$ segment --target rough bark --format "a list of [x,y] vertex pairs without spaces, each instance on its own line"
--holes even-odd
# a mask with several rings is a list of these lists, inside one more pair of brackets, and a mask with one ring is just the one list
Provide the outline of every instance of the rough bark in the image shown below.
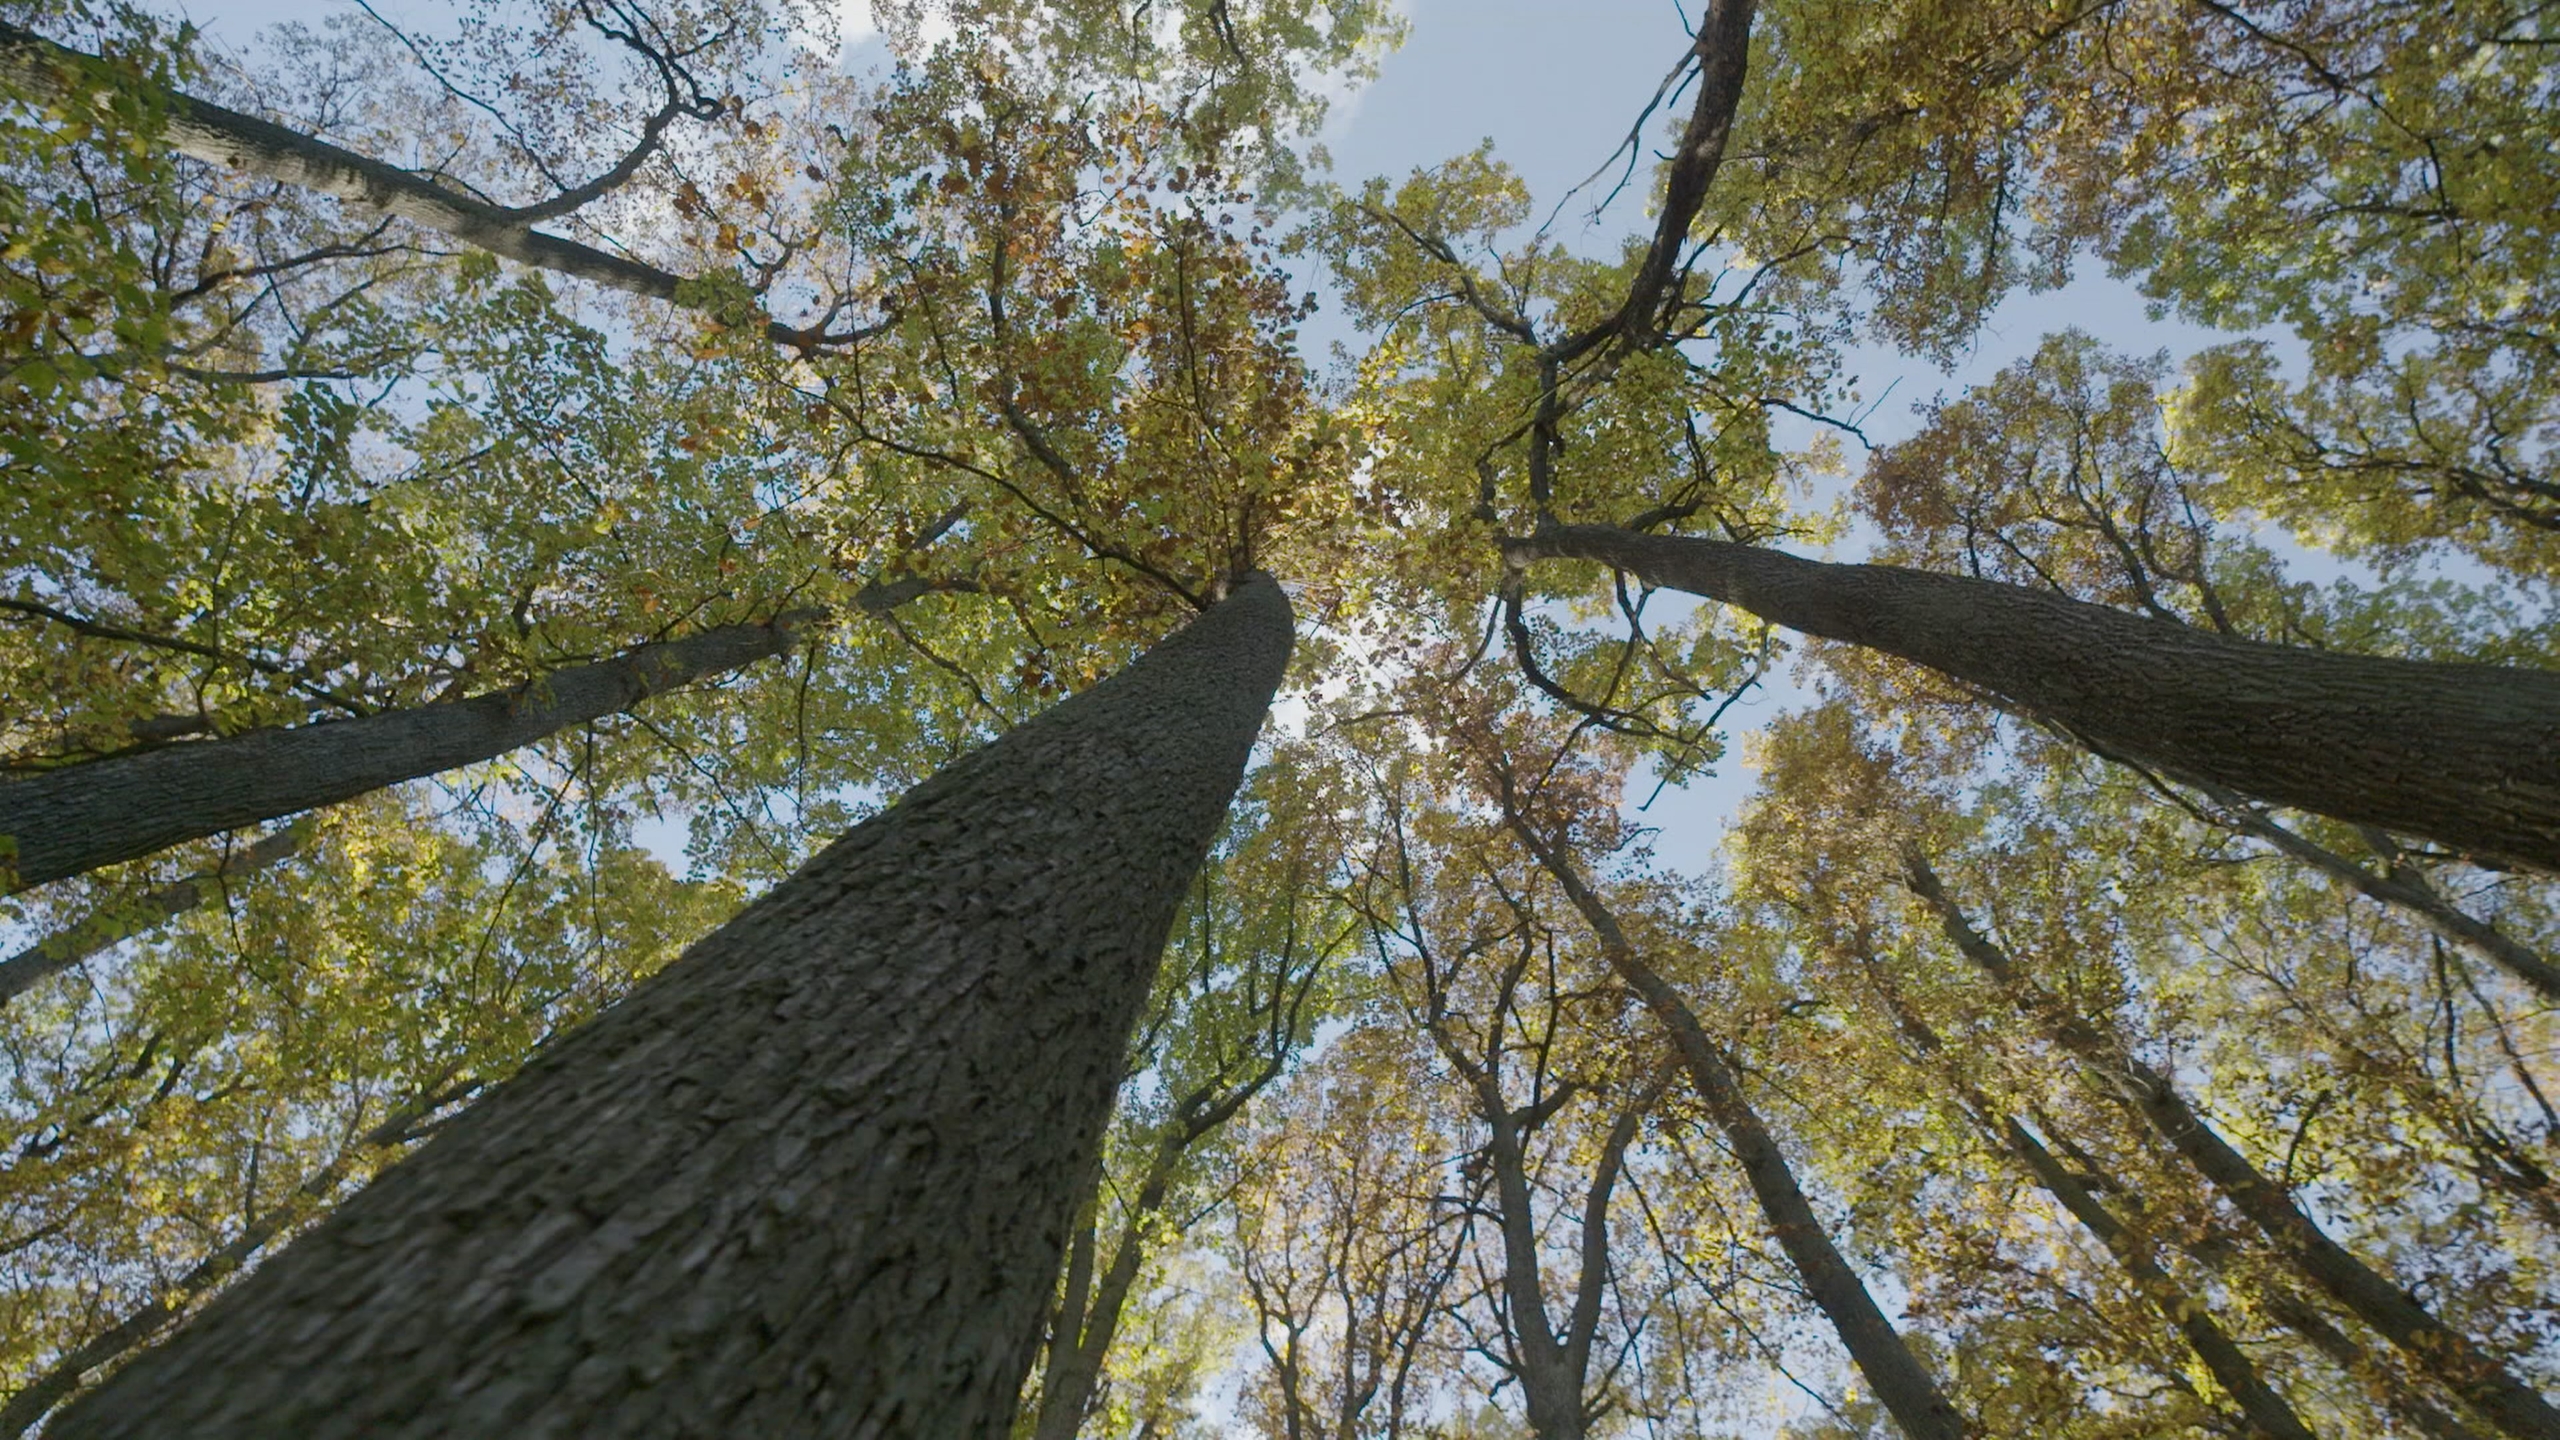
[[785,651],[819,611],[795,611],[766,624],[726,625],[678,640],[643,646],[606,661],[566,669],[500,692],[343,721],[262,730],[67,767],[0,785],[0,875],[14,843],[14,890],[143,857],[180,843],[353,798],[384,786],[493,758],[562,729],[626,709],[648,697]]
[[222,892],[228,884],[277,865],[299,852],[307,837],[304,827],[299,825],[283,828],[225,856],[213,870],[174,881],[137,897],[108,905],[0,963],[0,1006],[44,980],[197,907]]
[[1674,987],[1640,958],[1610,910],[1566,857],[1507,805],[1507,822],[1540,864],[1554,876],[1599,938],[1605,958],[1665,1027],[1702,1103],[1727,1140],[1778,1242],[1880,1402],[1910,1440],[1963,1440],[1972,1430],[1882,1312],[1813,1209],[1782,1151],[1747,1099],[1733,1066]]
[[55,1422],[59,1440],[135,1437],[736,1436],[995,1437],[1007,1429],[1135,1025],[1185,887],[1218,828],[1289,652],[1289,607],[1275,582],[1261,575],[1125,671],[956,763],[850,833],[590,1024],[572,1033],[298,1242]]
[[[242,170],[422,226],[511,261],[672,303],[687,278],[590,245],[537,231],[533,222],[553,216],[558,206],[503,207],[463,194],[426,175],[389,165],[263,119],[176,92],[160,91],[153,97],[166,109],[165,141],[175,152],[226,169]],[[66,104],[82,104],[83,77],[117,73],[110,61],[65,47],[21,28],[0,23],[0,81],[22,94]],[[829,335],[768,321],[768,336],[776,342],[804,346],[860,338],[858,334]]]
[[2460,1397],[2504,1433],[2520,1440],[2560,1440],[2560,1410],[2465,1336],[2436,1318],[2412,1293],[2378,1273],[2328,1236],[2291,1196],[2220,1135],[2163,1073],[2135,1058],[2121,1042],[2068,1011],[2019,972],[2006,953],[1974,927],[1915,849],[1904,855],[1908,888],[1935,912],[1948,939],[2071,1055],[2091,1081],[2122,1100],[2217,1189],[2239,1214],[2262,1232],[2306,1279],[2402,1351],[2417,1371]]
[[2488,862],[2560,871],[2560,672],[2484,665],[2430,663],[2302,649],[2222,636],[2018,586],[1888,566],[1821,563],[1754,546],[1593,526],[1559,526],[1507,547],[1514,563],[1569,557],[1606,563],[1655,583],[1733,605],[1787,628],[1900,656],[1979,688],[2073,735],[2099,754],[2145,763],[2181,780],[2439,842]]

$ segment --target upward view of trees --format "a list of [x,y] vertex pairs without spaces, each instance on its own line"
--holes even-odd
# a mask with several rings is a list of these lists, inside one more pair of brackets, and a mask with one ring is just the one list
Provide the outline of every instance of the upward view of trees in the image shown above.
[[[1321,124],[1416,24],[1391,1],[590,0],[345,13],[226,50],[147,2],[8,0],[0,21],[0,1436],[538,1434],[1489,1440],[2560,1436],[2560,134],[2555,16],[2523,0],[1708,1],[1653,94],[1557,96],[1633,127],[1584,194],[1533,194],[1489,146],[1389,177],[1329,169]],[[1952,368],[2032,295],[2106,272],[2220,340],[2177,356],[2063,324],[1892,424],[1852,373],[1879,352]],[[1750,776],[1720,832],[1650,808],[1715,774]],[[1568,245],[1541,222],[1595,200],[1616,241]]]

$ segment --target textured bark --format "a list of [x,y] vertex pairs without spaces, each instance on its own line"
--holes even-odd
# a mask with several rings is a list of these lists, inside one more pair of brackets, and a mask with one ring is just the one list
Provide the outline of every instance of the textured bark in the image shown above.
[[819,612],[799,610],[767,624],[723,626],[675,641],[639,647],[613,659],[563,670],[505,691],[350,720],[257,731],[63,768],[0,785],[0,876],[6,873],[8,846],[14,842],[15,890],[149,855],[167,847],[359,796],[388,785],[496,757],[566,727],[630,708],[647,697],[781,653]]
[[2560,1410],[2464,1336],[2439,1320],[2408,1291],[2378,1273],[2332,1239],[2275,1183],[2218,1133],[2164,1074],[2132,1056],[2118,1038],[2104,1033],[2061,1006],[2017,970],[2006,953],[1972,926],[1917,850],[1905,853],[1909,889],[1936,913],[1949,940],[2066,1050],[2095,1084],[2121,1099],[2203,1176],[2312,1283],[2402,1351],[2417,1371],[2462,1398],[2501,1431],[2520,1440],[2560,1440]]
[[1702,1103],[1724,1134],[1777,1240],[1876,1396],[1910,1440],[1963,1440],[1972,1430],[1882,1312],[1811,1206],[1778,1144],[1749,1103],[1735,1070],[1676,989],[1639,957],[1609,909],[1566,858],[1512,810],[1508,823],[1532,854],[1553,875],[1594,930],[1609,963],[1665,1027]]
[[[556,206],[513,208],[494,205],[449,188],[434,178],[387,164],[265,120],[179,93],[163,91],[153,97],[166,108],[165,142],[180,155],[325,194],[370,211],[400,218],[509,260],[671,303],[687,278],[611,252],[533,229],[534,221],[552,216]],[[76,106],[85,92],[77,77],[113,72],[108,62],[0,22],[0,79],[22,94]],[[857,337],[819,333],[768,321],[768,336],[777,342],[802,346]]]
[[111,904],[0,963],[0,1006],[43,980],[199,906],[221,892],[228,883],[268,869],[299,852],[306,838],[302,825],[284,828],[228,855],[212,871],[178,880],[126,901]]
[[57,1438],[375,1437],[1000,1436],[1006,1431],[1136,1023],[1184,888],[1218,828],[1290,649],[1288,603],[1269,577],[1259,577],[1125,671],[958,762],[837,842],[619,1004],[564,1039],[303,1238],[54,1422]]
[[2440,842],[2488,861],[2560,871],[2560,673],[2500,666],[2428,663],[2312,650],[2225,637],[2013,585],[1884,566],[1827,564],[1753,546],[1592,526],[1561,526],[1508,546],[1514,562],[1570,557],[1610,564],[1656,584],[1719,600],[1800,632],[1880,650],[1939,670],[2065,730],[2100,754],[2143,762],[2181,780]]

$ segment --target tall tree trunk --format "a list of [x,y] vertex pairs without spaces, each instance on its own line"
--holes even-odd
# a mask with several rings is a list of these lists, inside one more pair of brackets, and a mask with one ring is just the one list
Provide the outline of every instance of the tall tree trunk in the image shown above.
[[1606,960],[1664,1024],[1704,1106],[1726,1137],[1778,1241],[1878,1399],[1910,1440],[1961,1440],[1972,1432],[1874,1301],[1857,1272],[1840,1253],[1800,1187],[1780,1147],[1750,1105],[1732,1065],[1675,988],[1639,957],[1609,908],[1584,881],[1576,867],[1518,814],[1507,775],[1499,775],[1509,827],[1558,882],[1598,936]]
[[2013,1117],[1997,1117],[2000,1144],[2032,1174],[2038,1184],[2113,1254],[2139,1291],[2184,1337],[2199,1360],[2240,1411],[2250,1433],[2266,1440],[2315,1440],[2312,1431],[2215,1320],[2200,1298],[2185,1293],[2161,1267],[2146,1242],[2118,1220],[2085,1184]]
[[1123,672],[962,759],[844,837],[599,1018],[564,1038],[371,1187],[55,1422],[61,1440],[105,1437],[752,1436],[974,1437],[1006,1431],[1139,1013],[1187,882],[1216,833],[1289,652],[1289,607],[1276,582],[1260,575]]
[[225,856],[213,870],[174,881],[144,894],[106,905],[0,963],[0,1007],[47,978],[199,906],[233,882],[275,866],[299,852],[307,837],[307,822],[283,828]]
[[[641,646],[611,660],[566,669],[504,691],[349,720],[256,731],[72,766],[0,785],[0,876],[7,890],[20,889],[149,855],[174,845],[359,796],[385,786],[496,757],[565,728],[630,708],[645,698],[785,651],[819,611],[794,611],[765,624],[728,625],[669,642]],[[7,875],[14,843],[14,879]]]
[[2220,1135],[2164,1074],[2135,1058],[2121,1041],[2074,1014],[2017,971],[2006,952],[1973,927],[1916,847],[1905,851],[1906,883],[1937,916],[1948,938],[2077,1061],[2093,1083],[2124,1101],[2276,1246],[2308,1280],[2403,1351],[2419,1372],[2462,1398],[2505,1433],[2520,1440],[2560,1440],[2560,1410],[2463,1335],[2438,1319],[2408,1291],[2373,1270],[2327,1235],[2290,1195]]
[[2436,841],[2488,860],[2560,872],[2560,673],[2490,665],[2440,664],[2326,652],[2225,637],[2017,586],[1888,566],[1816,562],[1754,546],[1593,526],[1560,526],[1506,546],[1514,563],[1569,557],[1611,564],[1647,581],[1727,603],[1801,632],[1876,649],[1939,670],[2065,730],[2099,754],[2142,762],[2182,780]]

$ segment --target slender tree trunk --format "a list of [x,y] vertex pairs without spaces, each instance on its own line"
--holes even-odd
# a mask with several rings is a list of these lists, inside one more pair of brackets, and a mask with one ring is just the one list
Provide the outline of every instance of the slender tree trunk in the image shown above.
[[281,1203],[253,1219],[236,1235],[120,1320],[56,1359],[0,1406],[0,1440],[16,1440],[77,1389],[88,1375],[113,1363],[150,1341],[185,1309],[251,1262],[267,1245],[336,1194],[359,1162],[374,1152],[412,1139],[419,1121],[451,1100],[428,1097],[398,1109],[381,1126],[353,1139]]
[[2251,1434],[2266,1440],[2317,1440],[2313,1433],[2213,1317],[2200,1298],[2188,1293],[2162,1266],[2149,1242],[2113,1215],[2083,1179],[2075,1174],[2014,1117],[2004,1113],[1949,1063],[1943,1040],[1889,985],[1871,954],[1855,955],[1873,979],[1897,1027],[1955,1088],[1961,1108],[2069,1214],[2099,1240],[2126,1273],[2137,1292],[2177,1330],[2239,1411]]
[[2560,673],[2491,665],[2439,664],[2326,652],[2225,637],[2013,585],[1886,566],[1816,562],[1753,546],[1592,526],[1561,526],[1507,546],[1513,562],[1572,557],[1612,565],[1655,583],[1719,600],[1801,632],[1872,648],[1928,666],[2062,728],[2100,754],[2142,762],[2182,780],[2436,841],[2490,861],[2560,871]]
[[2082,1182],[2013,1117],[1998,1118],[2000,1143],[2034,1176],[2038,1184],[2113,1254],[2139,1291],[2177,1329],[2217,1383],[2238,1407],[2252,1434],[2267,1440],[2314,1440],[2314,1433],[2262,1376],[2255,1365],[2214,1319],[2201,1300],[2184,1292],[2161,1267],[2145,1241],[2127,1229]]
[[1905,851],[1907,884],[1938,916],[1944,931],[1960,950],[2070,1053],[2093,1082],[2128,1104],[2314,1284],[2404,1352],[2418,1371],[2461,1397],[2505,1433],[2520,1440],[2560,1440],[2560,1409],[2424,1307],[2409,1291],[2388,1280],[2333,1240],[2276,1184],[2219,1134],[2163,1074],[2133,1057],[2122,1043],[2065,1009],[2017,971],[2007,954],[1972,926],[1918,850]]
[[723,626],[671,642],[641,646],[613,659],[563,670],[504,691],[355,719],[257,731],[72,766],[0,785],[0,878],[14,843],[14,890],[143,857],[177,844],[349,799],[386,786],[496,757],[565,728],[630,708],[650,696],[783,652],[820,612],[798,610],[768,623]]
[[[174,91],[156,90],[151,99],[166,110],[164,141],[179,155],[328,195],[358,208],[404,220],[515,262],[674,304],[687,278],[620,254],[534,229],[536,224],[576,209],[619,186],[642,151],[605,176],[542,205],[503,207],[457,191],[432,177],[382,162],[268,121]],[[104,83],[127,86],[144,83],[105,60],[0,21],[0,81],[22,94],[68,107],[86,107],[86,95]],[[766,336],[777,343],[804,347],[860,339],[870,331],[827,332],[817,327],[799,328],[768,319]]]
[[2389,861],[2391,873],[2379,874],[2275,821],[2270,815],[2231,797],[2216,795],[2229,825],[2266,841],[2281,852],[2378,903],[2406,913],[2442,937],[2503,968],[2550,1001],[2560,1002],[2560,969],[2526,945],[2451,903],[2419,872]]
[[1215,835],[1289,652],[1289,606],[1275,581],[1259,576],[1124,672],[964,758],[842,838],[616,1006],[540,1054],[525,1070],[54,1424],[58,1440],[400,1437],[1002,1436],[1011,1418],[1139,1013],[1187,882]]
[[[2432,1440],[2481,1440],[2480,1433],[2429,1401],[2418,1387],[2407,1385],[2387,1373],[2366,1348],[2335,1325],[2318,1308],[2281,1285],[2272,1285],[2240,1268],[2240,1249],[2226,1234],[2208,1233],[2202,1240],[2190,1240],[2183,1248],[2228,1281],[2252,1290],[2271,1318],[2297,1334],[2351,1380],[2361,1384],[2379,1407]],[[2096,1158],[2058,1131],[2045,1117],[2037,1116],[2038,1123],[2087,1178],[2083,1187],[2132,1197],[2133,1193],[2120,1178],[2109,1174]]]
[[1051,1340],[1034,1423],[1034,1440],[1076,1440],[1099,1384],[1103,1367],[1145,1257],[1144,1231],[1167,1198],[1175,1165],[1192,1137],[1159,1146],[1107,1264],[1098,1279],[1091,1272],[1098,1227],[1091,1222],[1081,1228],[1071,1254],[1066,1296]]
[[111,903],[0,963],[0,1007],[42,981],[205,903],[231,883],[275,866],[299,852],[306,839],[305,827],[297,824],[281,829],[229,854],[211,872],[190,876],[122,901]]
[[1642,1121],[1642,1101],[1633,1101],[1617,1115],[1600,1149],[1584,1199],[1573,1301],[1561,1335],[1550,1325],[1538,1235],[1531,1208],[1522,1130],[1516,1115],[1483,1116],[1497,1128],[1492,1151],[1500,1202],[1506,1308],[1519,1352],[1517,1373],[1530,1426],[1537,1440],[1584,1440],[1591,1422],[1590,1361],[1609,1272],[1607,1214],[1627,1149]]
[[1964,1440],[1970,1428],[1874,1301],[1857,1272],[1840,1253],[1800,1187],[1780,1147],[1750,1105],[1734,1069],[1676,989],[1637,955],[1613,914],[1560,851],[1548,844],[1513,808],[1505,776],[1507,822],[1531,853],[1557,880],[1599,938],[1607,960],[1665,1026],[1702,1102],[1728,1141],[1776,1238],[1878,1399],[1910,1440]]
[[[178,153],[221,167],[245,170],[410,221],[506,258],[663,300],[673,301],[681,277],[580,243],[536,232],[519,213],[454,191],[425,176],[365,157],[259,118],[171,91],[154,96],[167,110],[165,141]],[[85,105],[85,95],[101,82],[83,77],[114,76],[121,86],[139,83],[107,60],[65,47],[18,27],[0,24],[0,78],[19,93],[64,104]]]

